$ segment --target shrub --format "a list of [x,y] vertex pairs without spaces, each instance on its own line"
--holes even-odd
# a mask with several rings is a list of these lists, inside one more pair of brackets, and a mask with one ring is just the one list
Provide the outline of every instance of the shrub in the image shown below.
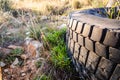
[[24,50],[20,48],[17,48],[11,51],[13,57],[14,56],[18,56],[24,52]]
[[41,36],[41,31],[40,26],[34,26],[36,27],[32,26],[30,27],[29,28],[29,29],[27,33],[27,37],[28,36],[35,39],[36,40],[40,40]]
[[51,32],[46,34],[46,38],[49,44],[50,44],[51,54],[50,60],[51,60],[55,67],[58,67],[62,69],[70,69],[70,63],[71,63],[70,59],[67,54],[66,46],[65,41],[65,37],[66,29],[63,29],[59,30],[54,30]]
[[51,60],[55,66],[60,68],[63,69],[70,69],[70,58],[68,57],[65,44],[62,42],[59,44],[58,45],[58,46],[53,47],[51,53]]
[[41,61],[37,61],[35,64],[38,69],[42,64],[42,62]]
[[46,35],[47,40],[51,47],[57,46],[58,44],[59,43],[65,39],[65,36],[64,38],[66,31],[66,29],[61,29],[63,30],[53,30],[52,32],[48,32]]

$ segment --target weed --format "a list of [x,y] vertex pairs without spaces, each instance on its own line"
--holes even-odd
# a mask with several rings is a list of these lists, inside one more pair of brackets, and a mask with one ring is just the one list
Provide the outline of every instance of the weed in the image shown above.
[[28,34],[29,32],[28,36],[35,39],[36,40],[40,40],[41,35],[41,31],[40,26],[36,27],[32,26],[30,28],[29,26],[29,30]]
[[[60,43],[59,45],[58,43],[58,46],[53,47],[51,53],[51,60],[55,66],[60,68],[63,69],[70,69],[70,59],[66,53],[67,53],[66,50],[66,45],[65,47],[64,43]],[[61,44],[62,44],[62,45],[61,46]]]
[[111,8],[110,7],[109,11],[106,11],[106,12],[108,16],[108,18],[113,19],[118,19],[119,21],[120,15],[120,9],[118,8],[117,12],[116,10],[117,9],[115,8],[120,6],[120,2],[118,0],[116,3],[115,1],[115,5],[114,3]]
[[70,67],[70,62],[71,62],[67,54],[65,42],[65,37],[66,29],[63,29],[59,30],[53,30],[50,34],[49,31],[46,35],[46,38],[50,46],[51,52],[51,57],[50,58],[52,62],[55,66],[61,68],[62,69],[66,68],[64,69],[69,69]]
[[43,74],[44,75],[38,76],[33,80],[51,80],[50,77]]
[[22,54],[24,52],[23,49],[19,48],[17,48],[11,51],[12,56],[18,56]]
[[10,55],[9,55],[5,58],[5,62],[8,64],[12,63],[15,59],[17,57]]
[[42,62],[41,61],[37,61],[35,64],[38,69],[42,64]]
[[65,37],[66,29],[61,29],[63,30],[53,30],[52,32],[48,32],[46,35],[46,38],[50,46],[52,47],[56,46],[63,41],[64,41]]

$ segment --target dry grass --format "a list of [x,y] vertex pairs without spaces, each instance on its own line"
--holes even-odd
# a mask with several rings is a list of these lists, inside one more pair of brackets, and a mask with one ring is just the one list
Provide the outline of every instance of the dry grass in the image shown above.
[[50,1],[46,0],[38,0],[32,1],[34,0],[26,1],[28,0],[24,0],[22,1],[14,1],[14,3],[13,8],[22,9],[20,8],[25,9],[31,9],[35,11],[40,12],[42,14],[46,15],[52,13],[53,10],[57,10],[58,8],[58,10],[62,8],[62,7],[66,7],[63,5],[67,3],[67,1],[63,2],[65,1],[53,0],[48,0]]
[[1,24],[5,22],[9,19],[9,13],[7,12],[0,11],[0,24]]
[[72,3],[72,7],[73,9],[77,9],[81,8],[82,5],[81,4],[79,0],[73,0]]
[[13,8],[22,9],[20,8],[25,9],[31,9],[40,13],[43,15],[49,15],[51,13],[56,12],[60,13],[58,12],[61,11],[62,8],[65,12],[64,8],[65,9],[67,7],[68,7],[70,8],[66,10],[68,10],[82,8],[89,8],[94,7],[92,8],[99,7],[103,7],[107,4],[108,0],[15,0],[17,1],[13,0],[14,3]]

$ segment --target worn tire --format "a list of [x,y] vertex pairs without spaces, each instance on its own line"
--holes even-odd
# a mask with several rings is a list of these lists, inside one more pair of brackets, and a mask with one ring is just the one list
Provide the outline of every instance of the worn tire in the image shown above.
[[[90,73],[94,74],[94,78],[94,79],[101,80],[118,80],[118,79],[120,76],[120,38],[120,31],[119,29],[120,25],[120,21],[116,20],[109,19],[99,14],[99,16],[94,16],[99,13],[95,13],[95,12],[103,10],[104,10],[104,8],[100,8],[98,9],[92,9],[81,11],[74,12],[69,15],[68,27],[67,36],[68,40],[67,41],[68,50],[70,51],[71,57],[76,61],[73,61],[77,70],[81,73],[81,67],[77,64],[82,64]],[[94,14],[94,15],[89,12],[92,11],[94,12]],[[93,76],[90,75],[91,79],[92,80],[93,78]],[[107,8],[106,8],[107,10],[109,9]],[[88,74],[89,76],[89,73]]]

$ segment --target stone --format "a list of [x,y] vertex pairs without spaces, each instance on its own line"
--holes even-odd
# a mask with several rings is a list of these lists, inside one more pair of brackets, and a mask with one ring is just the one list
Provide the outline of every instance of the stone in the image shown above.
[[26,45],[26,48],[25,48],[27,52],[31,59],[32,58],[37,58],[41,55],[40,54],[43,50],[43,43],[38,42],[40,41],[32,40],[34,41],[30,41],[28,45]]
[[61,16],[60,19],[63,19],[61,20],[66,19],[67,19],[67,16]]
[[18,64],[19,62],[18,58],[15,58],[14,62],[11,64],[14,65],[14,66]]
[[13,49],[17,49],[18,48],[23,50],[23,47],[22,46],[10,45],[9,44],[8,48]]
[[29,57],[27,54],[24,54],[20,55],[21,58],[25,60]]
[[28,37],[25,38],[25,43],[23,44],[27,45],[32,41],[35,39]]
[[46,16],[41,16],[41,20],[48,20],[48,17]]
[[62,25],[56,27],[59,29],[60,31],[60,29],[64,29],[68,27],[67,26],[66,24],[60,24]]
[[4,62],[0,61],[0,67],[5,67],[6,64]]
[[4,58],[11,53],[12,50],[10,49],[4,48],[0,48],[0,58]]
[[22,73],[21,75],[22,77],[26,75],[26,73]]
[[27,32],[24,34],[29,35],[30,35],[30,32]]
[[17,67],[14,65],[10,65],[10,69],[11,68],[13,69]]
[[5,74],[6,73],[10,71],[8,69],[4,69]]

